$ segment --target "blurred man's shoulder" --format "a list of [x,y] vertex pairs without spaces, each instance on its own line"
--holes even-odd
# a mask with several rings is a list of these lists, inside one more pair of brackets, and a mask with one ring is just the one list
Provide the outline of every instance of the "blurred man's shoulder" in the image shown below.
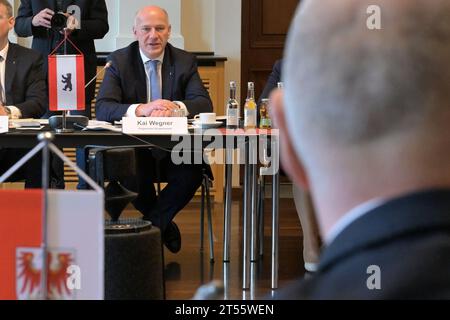
[[21,57],[27,59],[25,60],[29,60],[34,61],[43,58],[42,54],[38,51],[14,43],[10,43],[9,46],[9,53],[13,52],[17,57]]

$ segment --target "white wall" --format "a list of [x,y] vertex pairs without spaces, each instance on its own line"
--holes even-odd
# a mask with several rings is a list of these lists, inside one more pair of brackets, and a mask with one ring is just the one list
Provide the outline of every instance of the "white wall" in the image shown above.
[[157,5],[163,7],[167,10],[170,17],[172,28],[172,35],[170,41],[171,43],[180,48],[184,48],[184,39],[181,33],[181,0],[155,0],[151,1],[145,0],[106,0],[108,11],[110,30],[106,36],[100,40],[96,40],[96,50],[99,52],[110,52],[126,46],[135,40],[132,29],[136,12],[141,8],[148,5]]
[[[225,70],[225,96],[228,96],[228,84],[230,80],[234,80],[240,83],[241,67],[241,0],[215,0],[215,11],[214,13],[215,21],[214,44],[215,42],[214,50],[217,55],[226,56],[228,59]],[[237,90],[238,102],[240,99],[240,90]]]
[[215,43],[214,39],[215,27],[215,0],[182,0],[181,7],[182,16],[181,17],[181,28],[185,41],[185,49],[189,51],[206,52],[214,51]]
[[225,69],[225,96],[228,96],[228,84],[231,79],[240,82],[241,46],[241,0],[182,0],[182,8],[181,31],[184,37],[186,50],[191,51],[212,51],[217,55],[224,56],[228,58]]

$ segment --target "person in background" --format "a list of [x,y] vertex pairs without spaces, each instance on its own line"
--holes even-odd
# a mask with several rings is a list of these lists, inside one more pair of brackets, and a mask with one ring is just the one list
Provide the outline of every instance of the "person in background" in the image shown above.
[[[304,267],[307,272],[315,272],[317,269],[317,263],[319,258],[321,242],[318,228],[314,213],[314,207],[309,193],[304,191],[295,184],[293,182],[293,193],[294,201],[301,225],[303,234],[303,253]],[[277,88],[277,84],[282,81],[282,59],[275,62],[271,73],[267,81],[259,100],[258,107],[261,103],[262,99],[268,98],[273,90]]]
[[[195,56],[185,51],[176,48],[168,43],[171,32],[168,13],[158,6],[149,6],[141,9],[136,16],[133,30],[137,41],[122,49],[115,51],[110,55],[111,67],[107,69],[97,98],[96,113],[99,120],[112,122],[127,117],[164,117],[182,113],[192,118],[200,112],[212,112],[212,103],[208,93],[204,87],[199,75]],[[162,239],[167,248],[175,254],[181,247],[181,236],[178,226],[172,221],[176,214],[191,200],[202,181],[203,164],[173,164],[170,153],[160,150],[136,149],[137,176],[123,182],[124,186],[138,193],[138,198],[132,203],[143,214],[145,219],[161,229]],[[168,184],[157,197],[154,185],[159,173]]]
[[[42,55],[35,51],[9,42],[8,37],[9,31],[13,29],[15,22],[12,8],[8,1],[4,0],[0,0],[0,116],[7,116],[11,119],[30,118],[39,118],[45,113],[48,102],[47,95],[47,88],[44,73],[42,67],[43,63],[43,59]],[[42,179],[41,174],[41,159],[40,155],[36,155],[12,176],[13,181],[25,179],[25,188],[40,188]],[[0,148],[0,175],[2,175],[24,156],[30,150],[18,148]]]
[[[64,37],[64,32],[51,27],[51,20],[55,13],[62,12],[68,16],[67,11],[69,6],[77,5],[80,9],[81,17],[80,21],[74,21],[74,16],[69,19],[67,31],[70,35],[70,39],[75,45],[84,55],[85,82],[86,84],[96,75],[97,65],[97,57],[95,47],[94,40],[103,38],[109,30],[108,19],[108,14],[105,0],[75,0],[71,1],[57,0],[21,0],[16,21],[15,31],[19,37],[29,37],[33,35],[32,48],[40,52],[45,58],[54,50]],[[91,85],[86,88],[85,97],[85,111],[70,111],[74,115],[83,115],[91,118],[91,103],[94,98],[95,92],[95,81]],[[54,181],[55,187],[64,188],[64,173],[63,164],[59,159],[53,162],[53,167],[57,181]],[[85,167],[85,158],[83,149],[77,149],[77,165],[84,170]],[[78,52],[72,45],[67,44],[67,54],[77,54]],[[78,189],[86,189],[86,183],[81,179],[79,179]],[[44,70],[47,75],[48,63],[48,59],[44,60]],[[64,54],[64,45],[59,48],[58,54]],[[47,113],[46,118],[53,114]]]
[[[285,169],[296,183],[310,190],[316,207],[316,214],[324,244],[317,272],[307,280],[303,279],[275,294],[279,299],[450,299],[450,175],[450,110],[448,103],[450,96],[450,27],[450,3],[446,0],[427,1],[419,0],[322,0],[302,2],[292,23],[283,67],[284,93],[278,91],[272,94],[272,116],[280,130],[282,159]],[[372,25],[367,9],[374,6],[381,8],[381,25],[379,29]]]

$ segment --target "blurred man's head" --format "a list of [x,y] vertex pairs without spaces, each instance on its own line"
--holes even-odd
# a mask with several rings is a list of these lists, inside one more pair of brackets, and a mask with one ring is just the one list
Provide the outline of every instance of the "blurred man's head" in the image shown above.
[[[283,71],[285,84],[284,100],[287,126],[293,149],[289,156],[303,165],[320,211],[329,212],[334,208],[337,215],[357,204],[376,197],[389,197],[416,189],[450,184],[450,2],[446,0],[320,0],[307,2],[298,11],[290,30]],[[381,7],[381,30],[368,30],[367,21],[370,16],[366,11],[371,4]],[[322,227],[328,230],[332,222],[322,220]]]
[[141,9],[136,15],[133,30],[135,36],[139,43],[140,48],[148,58],[155,59],[161,55],[164,51],[171,33],[171,26],[169,22],[169,18],[167,12],[162,8],[155,6],[148,6]]
[[0,41],[6,41],[8,36],[9,31],[14,27],[15,21],[14,16],[13,18],[12,8],[10,4],[7,0],[0,0]]

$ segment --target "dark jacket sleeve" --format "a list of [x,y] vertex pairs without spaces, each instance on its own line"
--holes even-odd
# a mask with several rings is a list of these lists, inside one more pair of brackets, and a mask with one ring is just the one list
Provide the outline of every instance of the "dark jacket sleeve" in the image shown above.
[[185,96],[185,100],[181,102],[183,102],[186,106],[189,112],[189,117],[192,117],[200,113],[205,112],[212,112],[213,108],[211,100],[209,94],[205,88],[199,75],[196,61],[194,60],[188,73],[188,77],[186,83]]
[[262,99],[269,98],[270,94],[273,89],[277,88],[277,84],[281,81],[281,76],[282,60],[277,60],[274,65],[271,73],[266,84],[262,93],[258,101],[258,105],[260,105]]
[[118,62],[112,54],[106,61],[111,61],[111,66],[106,70],[105,75],[99,90],[96,101],[96,116],[98,120],[111,122],[121,120],[124,115],[127,111],[131,104],[123,104],[123,90],[121,85],[120,70],[119,72]]
[[32,20],[34,16],[32,10],[31,4],[31,0],[21,0],[21,1],[16,18],[15,31],[19,37],[26,37],[35,36],[39,34],[46,33],[45,28],[34,28],[32,25]]
[[31,66],[25,76],[26,84],[25,100],[22,102],[14,105],[22,112],[22,118],[40,118],[46,112],[48,101],[46,79],[43,70],[43,59],[41,54],[33,54],[33,56],[26,59],[32,59]]
[[81,20],[81,28],[73,32],[71,36],[74,40],[83,40],[100,39],[104,37],[109,31],[108,18],[108,13],[106,5],[105,0],[90,0],[89,14],[86,18]]

